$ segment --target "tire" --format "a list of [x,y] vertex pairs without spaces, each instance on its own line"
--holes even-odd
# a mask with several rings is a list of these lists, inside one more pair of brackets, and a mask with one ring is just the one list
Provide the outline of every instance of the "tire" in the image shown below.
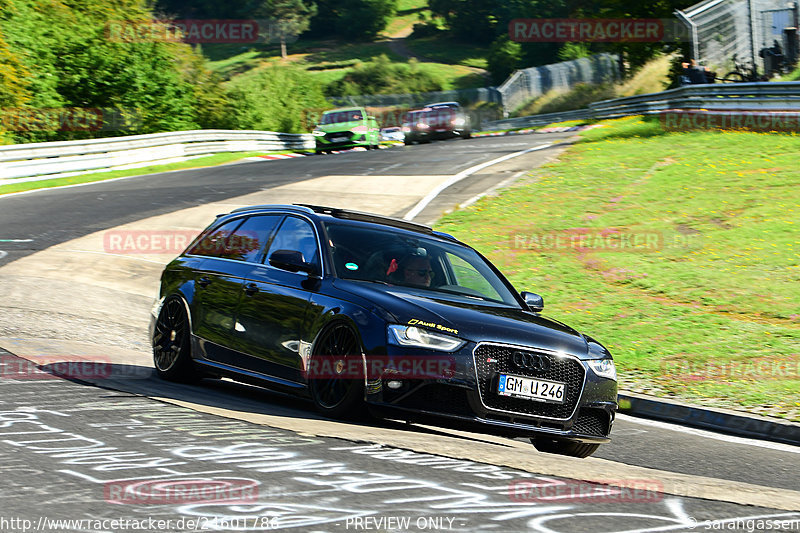
[[158,376],[163,379],[176,382],[189,383],[198,381],[203,375],[197,370],[191,356],[190,328],[187,308],[182,298],[178,296],[171,296],[164,301],[155,324],[152,341],[154,365]]
[[733,71],[726,74],[722,79],[722,83],[740,83],[745,81],[744,75],[737,71]]
[[580,458],[586,458],[593,454],[598,449],[599,444],[577,442],[559,439],[543,437],[545,438],[530,438],[531,442],[538,451],[546,453],[550,453],[569,456]]
[[[357,418],[362,416],[365,410],[364,397],[364,382],[362,378],[350,379],[335,377],[322,377],[315,379],[309,379],[309,391],[317,410],[329,417],[338,418]],[[311,357],[328,356],[341,356],[344,363],[344,368],[349,368],[347,362],[348,358],[356,357],[360,360],[362,356],[362,350],[357,335],[349,325],[342,323],[338,323],[323,331],[316,342]]]
[[471,131],[466,131],[462,133],[461,136],[463,139],[467,139],[471,138]]

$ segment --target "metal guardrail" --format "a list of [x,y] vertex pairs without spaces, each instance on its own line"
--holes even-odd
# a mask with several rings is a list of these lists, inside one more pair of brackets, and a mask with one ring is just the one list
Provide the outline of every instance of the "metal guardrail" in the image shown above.
[[529,116],[491,122],[483,125],[484,130],[522,128],[569,120],[605,119],[644,114],[654,114],[669,110],[684,110],[703,109],[711,111],[790,111],[800,113],[800,82],[755,82],[751,83],[691,85],[665,91],[597,102],[589,105],[587,109]]
[[482,129],[485,131],[518,129],[522,128],[540,126],[557,122],[572,120],[585,120],[593,118],[592,110],[587,109],[555,113],[541,114],[523,117],[495,121],[483,124]]
[[258,131],[216,130],[195,130],[122,137],[86,140],[20,144],[0,147],[0,178],[16,178],[95,170],[183,157],[228,152],[290,150],[307,150],[315,148],[313,137],[309,134],[292,134]]

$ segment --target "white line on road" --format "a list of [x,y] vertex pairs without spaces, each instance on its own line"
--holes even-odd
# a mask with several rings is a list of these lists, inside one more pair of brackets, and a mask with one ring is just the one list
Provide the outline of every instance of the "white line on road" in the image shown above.
[[411,220],[422,212],[425,207],[443,191],[454,184],[483,169],[496,164],[528,153],[534,151],[545,149],[553,145],[549,143],[510,154],[495,159],[469,168],[454,175],[449,179],[437,187],[416,204],[403,218],[407,220]]
[[800,447],[791,445],[760,440],[721,434],[710,431],[686,427],[670,423],[643,419],[617,413],[616,418],[624,421],[642,425],[684,433],[706,438],[713,439],[735,444],[747,445],[765,448],[783,452],[796,453],[800,453]]
[[522,170],[516,173],[511,177],[504,180],[498,184],[483,192],[476,195],[464,202],[459,205],[460,208],[464,208],[469,206],[476,202],[483,197],[495,191],[508,185],[518,179],[522,175],[529,171]]
[[0,239],[0,242],[7,243],[16,243],[33,242],[33,239]]

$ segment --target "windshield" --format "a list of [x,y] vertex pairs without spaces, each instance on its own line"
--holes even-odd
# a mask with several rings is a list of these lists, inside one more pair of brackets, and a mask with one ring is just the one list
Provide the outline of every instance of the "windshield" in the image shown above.
[[323,125],[332,124],[363,120],[363,114],[358,110],[347,110],[345,111],[341,111],[323,114],[319,123]]
[[498,303],[519,307],[517,300],[505,284],[485,261],[474,250],[458,244],[414,234],[388,227],[376,228],[349,224],[327,223],[326,227],[330,241],[336,274],[339,278],[410,287],[436,293],[456,295],[472,300]]

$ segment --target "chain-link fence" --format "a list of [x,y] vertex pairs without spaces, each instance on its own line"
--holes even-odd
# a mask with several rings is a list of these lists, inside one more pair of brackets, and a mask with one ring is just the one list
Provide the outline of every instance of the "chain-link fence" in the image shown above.
[[735,54],[739,63],[759,66],[759,70],[765,69],[760,59],[762,50],[773,46],[776,42],[787,57],[796,57],[796,41],[787,35],[794,28],[795,36],[798,22],[798,2],[783,0],[705,0],[677,13],[691,28],[692,36],[693,58],[717,71],[724,71],[734,67],[733,58]]
[[556,89],[566,90],[579,83],[599,83],[618,80],[620,76],[618,55],[604,53],[580,59],[520,70],[516,72],[498,88],[502,96],[503,110],[508,113],[551,90]]
[[[327,99],[335,106],[399,107],[409,109],[437,101],[458,101],[463,105],[474,104],[479,102],[500,104],[505,115],[549,91],[554,89],[567,90],[579,83],[601,83],[620,79],[619,55],[604,53],[585,58],[525,69],[517,71],[499,87],[489,87],[416,94],[370,95],[331,97]],[[493,113],[495,110],[485,110],[484,113]],[[496,120],[496,116],[486,120]]]

